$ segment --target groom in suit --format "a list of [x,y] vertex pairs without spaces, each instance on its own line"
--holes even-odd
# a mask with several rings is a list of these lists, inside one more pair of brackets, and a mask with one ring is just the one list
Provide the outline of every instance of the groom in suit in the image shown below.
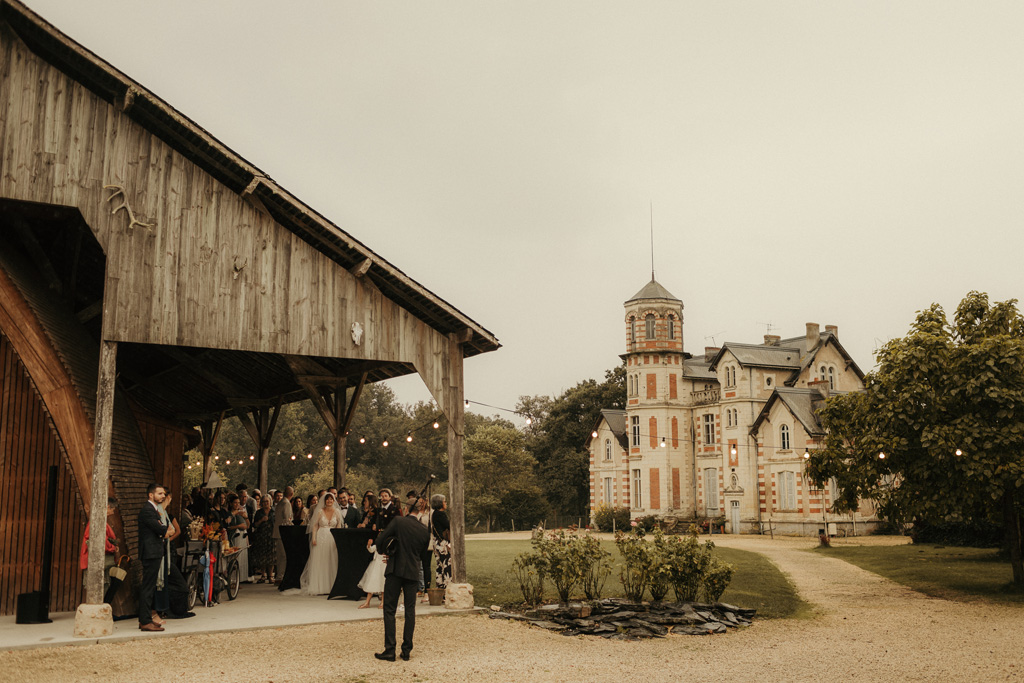
[[416,596],[421,572],[419,558],[426,549],[429,541],[429,531],[417,518],[409,516],[397,516],[376,538],[377,550],[386,556],[385,581],[383,597],[383,612],[385,631],[385,647],[383,652],[374,654],[377,659],[395,662],[396,638],[396,614],[399,597],[404,590],[405,618],[400,658],[408,662],[413,645],[413,636],[415,625]]
[[138,517],[138,530],[139,556],[142,566],[142,577],[138,602],[139,629],[145,631],[163,631],[164,629],[153,621],[151,610],[154,601],[159,570],[164,553],[164,539],[173,534],[173,530],[162,523],[157,507],[164,501],[166,494],[164,487],[155,483],[148,486],[147,493],[148,500],[141,508]]

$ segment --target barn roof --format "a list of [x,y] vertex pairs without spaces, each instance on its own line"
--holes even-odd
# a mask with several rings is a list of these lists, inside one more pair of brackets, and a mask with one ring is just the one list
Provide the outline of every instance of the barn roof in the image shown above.
[[473,336],[463,345],[466,357],[499,348],[500,344],[494,335],[300,200],[265,173],[225,145],[203,128],[140,84],[61,32],[23,4],[14,0],[0,0],[0,19],[8,24],[33,52],[108,102],[125,110],[129,117],[237,194],[262,205],[277,222],[345,268],[370,267],[365,275],[383,294],[444,335],[469,329]]

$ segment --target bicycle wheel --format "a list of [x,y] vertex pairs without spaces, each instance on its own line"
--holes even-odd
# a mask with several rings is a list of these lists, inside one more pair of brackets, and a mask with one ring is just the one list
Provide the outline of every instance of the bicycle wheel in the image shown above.
[[192,611],[198,599],[200,588],[201,576],[196,569],[191,569],[186,576],[187,596],[187,603],[188,611]]
[[233,561],[228,568],[227,577],[227,591],[229,600],[233,600],[237,597],[241,580],[239,563],[237,561]]

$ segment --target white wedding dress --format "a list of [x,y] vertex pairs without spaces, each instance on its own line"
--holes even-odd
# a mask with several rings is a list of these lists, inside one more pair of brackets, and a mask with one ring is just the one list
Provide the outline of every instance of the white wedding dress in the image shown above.
[[[311,537],[310,555],[300,579],[300,586],[303,593],[310,595],[321,595],[329,593],[334,584],[338,567],[338,556],[335,542],[330,530],[342,527],[342,518],[338,510],[334,510],[333,516],[329,519],[321,512],[308,522],[316,528],[309,532]],[[316,545],[312,544],[312,539],[316,539]]]

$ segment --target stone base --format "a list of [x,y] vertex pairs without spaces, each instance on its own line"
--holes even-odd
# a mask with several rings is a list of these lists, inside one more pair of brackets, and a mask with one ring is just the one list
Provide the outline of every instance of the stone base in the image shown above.
[[112,635],[114,631],[113,619],[111,606],[107,604],[87,604],[83,603],[78,606],[75,617],[74,636],[85,638],[97,638]]
[[445,599],[446,609],[465,610],[474,609],[473,586],[467,583],[461,584],[449,583],[446,590]]

